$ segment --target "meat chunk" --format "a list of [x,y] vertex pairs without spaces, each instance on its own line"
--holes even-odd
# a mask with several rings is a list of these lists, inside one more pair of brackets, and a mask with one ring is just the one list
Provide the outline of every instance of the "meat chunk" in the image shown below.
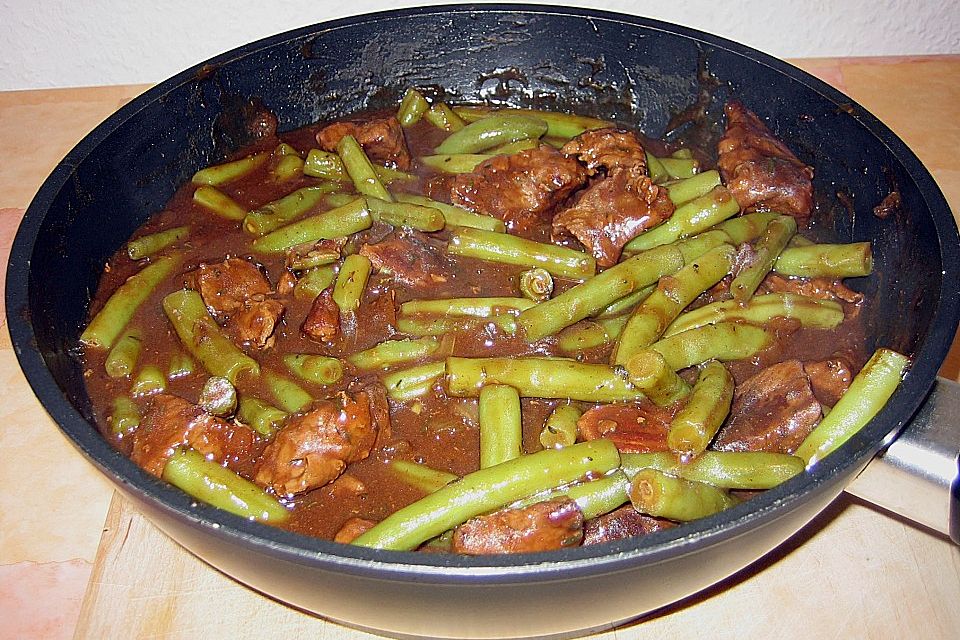
[[339,308],[332,296],[333,290],[331,286],[316,297],[301,328],[302,332],[312,339],[323,342],[334,340],[340,332],[339,317]]
[[597,544],[646,534],[675,526],[672,522],[640,513],[631,506],[627,505],[593,519],[586,521],[584,529],[583,545]]
[[813,393],[820,402],[831,407],[836,403],[849,387],[854,375],[849,364],[845,358],[835,357],[824,361],[814,362],[806,362],[802,365],[809,379]]
[[732,192],[742,209],[765,208],[804,219],[811,214],[813,206],[812,168],[805,165],[780,141],[776,138],[759,118],[738,102],[732,101],[726,105],[727,126],[725,134],[718,144],[718,168],[728,189]]
[[274,341],[274,333],[284,311],[284,305],[276,300],[263,297],[259,294],[250,298],[245,302],[244,307],[232,315],[227,323],[227,330],[241,343],[259,349],[270,347]]
[[670,423],[678,407],[660,407],[647,399],[635,402],[604,405],[593,408],[584,413],[578,421],[578,432],[581,440],[605,438],[612,440],[621,452],[643,452],[664,451],[668,449],[666,438]]
[[576,157],[586,165],[590,175],[594,175],[599,168],[609,173],[616,169],[638,169],[642,174],[647,174],[646,155],[640,139],[632,132],[614,129],[598,129],[585,132],[569,142],[561,149],[562,153]]
[[790,360],[768,367],[737,386],[732,406],[730,419],[717,435],[714,445],[716,449],[726,451],[763,451],[785,453],[793,453],[819,422],[822,411],[821,406],[814,395],[800,360]]
[[265,449],[255,471],[254,480],[260,485],[271,488],[280,496],[290,496],[328,484],[342,474],[348,464],[366,458],[369,454],[376,436],[367,397],[362,391],[352,398],[344,392],[337,401],[321,401],[306,413],[293,418],[277,432],[275,438]]
[[225,316],[244,307],[248,298],[257,295],[266,295],[271,293],[270,284],[257,266],[246,260],[239,258],[229,258],[220,263],[200,265],[192,274],[193,282],[207,307],[211,309],[219,316]]
[[320,130],[316,137],[321,147],[328,151],[335,151],[338,143],[345,135],[352,135],[363,148],[370,159],[384,163],[388,163],[403,171],[410,168],[411,158],[401,126],[395,117],[368,120],[364,122],[338,122],[327,126]]
[[334,537],[334,541],[339,543],[348,544],[377,524],[373,521],[358,517],[352,517],[347,520]]
[[454,552],[474,555],[504,553],[522,553],[554,550],[579,545],[583,535],[583,516],[575,501],[568,498],[563,498],[540,502],[523,508],[506,509],[484,516],[475,517],[454,529],[452,544]]
[[845,286],[840,280],[832,280],[824,277],[808,278],[790,278],[774,273],[769,273],[760,285],[760,290],[765,293],[793,293],[809,297],[828,300],[839,300],[853,304],[860,304],[863,299],[863,294],[854,291]]
[[396,283],[411,287],[430,286],[447,281],[449,265],[444,252],[432,247],[430,241],[418,232],[406,231],[393,233],[376,244],[366,244],[361,247],[359,253],[369,259],[372,265],[377,271],[389,274]]
[[189,446],[200,453],[229,466],[253,455],[257,438],[254,431],[245,426],[230,423],[207,413],[200,407],[176,396],[165,394],[158,394],[153,398],[133,436],[132,460],[148,472],[156,476],[161,476],[166,463],[178,447]]
[[458,175],[453,181],[450,195],[452,202],[477,212],[493,216],[505,221],[509,233],[529,237],[537,224],[549,222],[552,211],[587,180],[587,171],[581,164],[550,147],[541,146],[537,148],[510,155],[500,155],[483,162],[471,173]]

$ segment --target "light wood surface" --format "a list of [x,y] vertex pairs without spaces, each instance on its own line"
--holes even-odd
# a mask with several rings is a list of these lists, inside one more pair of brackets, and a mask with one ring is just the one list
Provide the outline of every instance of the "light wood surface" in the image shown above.
[[[5,392],[0,437],[0,601],[0,638],[180,638],[217,637],[269,639],[305,636],[341,639],[373,637],[284,606],[240,585],[186,553],[132,509],[64,439],[29,390],[19,370],[7,333],[0,333],[0,376]],[[774,635],[780,638],[861,637],[955,638],[960,628],[960,552],[944,539],[843,497],[809,526],[762,561],[708,590],[653,616],[593,637],[602,638],[748,638]],[[801,66],[848,93],[900,134],[931,170],[956,212],[960,209],[960,57],[800,60]],[[146,87],[98,88],[0,93],[0,250],[8,252],[18,221],[34,192],[52,167],[89,129]],[[960,380],[960,350],[956,342],[941,374]]]

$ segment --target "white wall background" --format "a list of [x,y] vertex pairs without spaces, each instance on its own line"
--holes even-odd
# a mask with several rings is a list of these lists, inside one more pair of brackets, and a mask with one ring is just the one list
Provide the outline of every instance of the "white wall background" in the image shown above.
[[[256,39],[323,20],[391,8],[421,5],[427,2],[387,0],[354,0],[345,3],[326,0],[160,0],[0,0],[0,41],[4,47],[0,65],[0,90],[156,82],[211,56]],[[960,0],[605,0],[560,0],[562,4],[612,10],[666,20],[731,38],[779,57],[802,57],[960,53]]]

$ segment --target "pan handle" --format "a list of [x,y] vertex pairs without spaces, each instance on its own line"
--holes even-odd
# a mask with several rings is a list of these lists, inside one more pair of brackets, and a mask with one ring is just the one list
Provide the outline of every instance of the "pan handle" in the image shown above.
[[956,543],[960,544],[960,435],[960,384],[948,379],[938,378],[925,402],[916,415],[881,453],[873,459],[854,481],[846,488],[847,492],[888,510],[947,535]]

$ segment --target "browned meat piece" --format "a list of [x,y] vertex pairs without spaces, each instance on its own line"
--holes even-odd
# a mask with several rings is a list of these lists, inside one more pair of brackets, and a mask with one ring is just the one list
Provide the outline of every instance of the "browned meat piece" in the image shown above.
[[394,116],[361,122],[337,122],[323,128],[317,135],[317,140],[321,147],[328,151],[335,151],[338,143],[345,135],[353,135],[371,160],[392,164],[397,168],[404,171],[410,168],[411,158],[400,124]]
[[205,412],[202,408],[176,396],[160,393],[153,398],[134,436],[131,459],[148,472],[159,477],[162,473],[167,461],[179,446],[189,446],[202,454],[227,465],[248,459],[254,452],[254,446],[257,438],[254,431],[243,425],[232,424]]
[[219,315],[229,314],[244,307],[248,298],[257,295],[266,295],[272,292],[270,284],[257,266],[246,260],[238,258],[229,258],[220,263],[200,265],[192,274],[195,285],[206,305]]
[[390,275],[398,283],[409,287],[430,286],[446,282],[449,265],[445,257],[445,253],[432,246],[422,234],[415,232],[396,232],[375,244],[366,244],[361,247],[359,253],[369,259],[376,270]]
[[330,341],[336,338],[340,331],[339,316],[339,309],[332,296],[333,290],[331,286],[316,297],[301,328],[302,332],[309,337],[318,341]]
[[519,235],[530,235],[537,223],[549,222],[551,211],[587,180],[587,172],[581,164],[550,147],[541,147],[510,155],[500,155],[483,162],[471,173],[458,175],[453,181],[451,192],[452,202],[477,212],[503,219],[509,232]]
[[814,396],[802,365],[799,360],[790,360],[768,367],[736,387],[730,419],[717,435],[714,445],[716,449],[726,451],[763,451],[785,453],[793,453],[819,422],[822,413],[820,404]]
[[811,215],[813,204],[812,169],[800,161],[783,143],[776,139],[764,123],[739,102],[733,101],[726,105],[727,126],[725,135],[718,144],[718,168],[728,189],[732,192],[742,209],[763,208],[802,218]]
[[631,505],[627,505],[608,513],[587,521],[584,526],[584,532],[583,545],[597,544],[650,533],[675,526],[672,522],[639,513]]
[[277,285],[277,294],[281,296],[286,296],[292,294],[297,283],[297,278],[290,270],[284,270],[279,279]]
[[280,302],[257,295],[247,300],[244,307],[232,315],[227,323],[228,330],[241,343],[260,349],[272,346],[274,339],[274,332],[284,311],[284,306]]
[[848,362],[843,358],[837,357],[818,362],[805,362],[803,365],[805,372],[809,378],[813,393],[821,403],[832,407],[846,391],[849,387],[854,375]]
[[376,435],[366,395],[361,392],[354,398],[342,393],[338,401],[321,401],[305,414],[294,416],[277,432],[273,441],[265,448],[256,468],[254,478],[259,485],[272,488],[279,496],[289,496],[325,485],[334,480],[345,470],[348,464],[366,458],[372,448]]
[[561,152],[569,156],[575,156],[586,165],[590,175],[594,175],[599,168],[609,172],[618,168],[637,169],[646,176],[647,172],[645,151],[639,138],[632,132],[608,128],[586,131],[563,146]]
[[371,415],[377,434],[375,447],[379,449],[387,443],[392,437],[392,430],[389,403],[385,387],[379,380],[375,379],[363,385],[362,389],[368,399]]
[[774,273],[769,273],[759,286],[761,291],[767,293],[792,293],[820,299],[833,300],[839,300],[858,305],[863,299],[863,294],[854,291],[845,286],[840,280],[833,280],[821,277],[813,278],[790,278]]
[[605,438],[612,440],[621,452],[643,452],[664,451],[668,449],[666,438],[669,425],[679,407],[660,407],[646,399],[637,402],[602,405],[589,410],[582,415],[578,422],[578,432],[581,440]]
[[361,535],[376,525],[376,522],[355,516],[348,519],[340,529],[334,536],[334,541],[339,543],[348,544]]
[[454,552],[474,555],[504,553],[519,553],[555,550],[579,545],[583,535],[583,516],[575,501],[568,498],[562,498],[537,503],[524,508],[506,509],[484,516],[475,517],[454,529],[452,544]]

